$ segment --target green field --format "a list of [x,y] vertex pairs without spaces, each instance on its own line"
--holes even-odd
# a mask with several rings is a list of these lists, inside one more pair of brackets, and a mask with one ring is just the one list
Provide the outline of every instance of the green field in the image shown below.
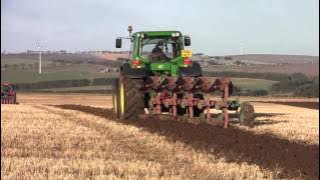
[[[8,65],[21,64],[34,64],[39,62],[39,59],[31,59],[15,58],[2,58],[1,61],[1,65],[6,65],[4,64]],[[50,61],[42,61],[42,65],[44,65],[44,66],[50,63]]]
[[[240,78],[230,77],[230,79],[232,82],[234,86],[238,87],[242,90],[250,90],[254,91],[255,90],[270,90],[271,86],[279,81],[266,80],[264,79],[246,78]],[[216,77],[211,77],[213,81]]]
[[266,90],[270,90],[271,86],[277,82],[278,81],[266,80],[262,79],[244,78],[231,78],[232,81],[234,85],[242,89],[257,90],[262,90],[260,89]]
[[8,70],[3,72],[2,70],[1,75],[1,82],[8,81],[14,83],[31,83],[43,81],[67,80],[87,79],[102,78],[116,77],[118,73],[114,72],[99,72],[99,67],[92,65],[77,65],[79,66],[71,65],[73,66],[58,67],[54,67],[44,66],[42,69],[42,74],[40,75],[38,74],[38,70],[36,69],[24,70]]
[[70,64],[66,63],[64,64],[58,63],[58,60],[63,60],[75,62],[80,58],[85,59],[88,57],[84,56],[79,55],[70,57],[66,55],[48,56],[43,56],[42,67],[42,73],[40,76],[38,73],[38,66],[34,63],[38,63],[38,55],[27,55],[24,54],[20,55],[13,56],[1,55],[1,65],[3,68],[6,64],[7,67],[1,69],[1,82],[8,81],[14,83],[31,83],[43,81],[69,80],[86,79],[103,78],[116,77],[118,73],[114,72],[103,72],[101,71],[107,67],[107,62],[105,65],[93,64]]
[[9,72],[1,73],[1,82],[5,82],[8,81],[14,83],[31,83],[43,81],[47,81],[66,80],[89,79],[100,78],[105,78],[114,77],[117,75],[114,73],[100,73],[102,74],[92,72],[70,71],[50,72],[43,72],[40,76],[37,71],[7,71]]

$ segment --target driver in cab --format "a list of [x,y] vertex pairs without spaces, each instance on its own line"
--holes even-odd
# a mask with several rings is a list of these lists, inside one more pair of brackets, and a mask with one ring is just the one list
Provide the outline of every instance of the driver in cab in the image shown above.
[[166,55],[163,51],[164,45],[164,41],[162,40],[160,40],[155,46],[152,51],[149,57],[152,61],[166,60],[170,60],[170,58],[166,56]]

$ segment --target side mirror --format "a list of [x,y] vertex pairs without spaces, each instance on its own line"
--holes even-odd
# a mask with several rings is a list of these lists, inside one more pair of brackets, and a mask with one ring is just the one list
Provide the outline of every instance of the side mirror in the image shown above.
[[116,48],[121,48],[122,46],[122,39],[121,38],[117,38],[116,41]]
[[191,40],[189,36],[185,36],[184,39],[184,45],[186,46],[190,46],[191,44]]

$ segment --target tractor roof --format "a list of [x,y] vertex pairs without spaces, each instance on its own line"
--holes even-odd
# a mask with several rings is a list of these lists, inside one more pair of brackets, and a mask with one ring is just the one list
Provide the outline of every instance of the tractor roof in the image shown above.
[[180,31],[139,31],[141,32],[137,32],[133,33],[133,37],[134,36],[138,34],[145,34],[151,36],[171,36],[173,32],[174,33],[178,33],[182,34],[181,33]]

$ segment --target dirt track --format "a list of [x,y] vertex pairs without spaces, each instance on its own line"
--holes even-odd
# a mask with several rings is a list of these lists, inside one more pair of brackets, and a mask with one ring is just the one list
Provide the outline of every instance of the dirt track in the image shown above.
[[[46,105],[35,104],[26,105],[51,114],[56,114],[71,120],[84,127],[98,131],[103,135],[107,130],[97,123],[89,119],[78,120],[77,114],[81,114],[99,117],[108,122],[117,123],[119,127],[126,126],[136,127],[142,132],[147,132],[164,138],[165,142],[171,144],[182,143],[187,147],[198,153],[224,159],[226,163],[235,164],[240,164],[257,165],[264,171],[271,171],[273,178],[288,178],[319,179],[319,144],[317,143],[319,139],[319,134],[312,135],[308,130],[309,126],[298,128],[293,132],[296,136],[282,133],[287,131],[292,133],[292,129],[301,126],[295,124],[299,119],[292,121],[291,117],[297,117],[290,112],[301,111],[305,108],[299,108],[282,105],[263,103],[254,103],[257,110],[257,120],[255,128],[250,129],[246,128],[241,128],[236,124],[231,124],[227,130],[220,127],[213,127],[209,125],[196,125],[176,122],[174,121],[160,121],[152,118],[146,119],[138,119],[135,121],[120,121],[114,118],[112,109],[107,106],[97,106],[87,105],[87,99],[80,104],[77,98],[72,100],[68,99],[59,103],[56,99],[51,103],[46,100]],[[182,167],[187,168],[192,168],[185,164],[178,164],[178,161],[172,160],[172,155],[167,151],[147,146],[148,145],[134,139],[123,139],[117,143],[117,148],[129,148],[132,156],[141,160],[145,160],[159,163],[164,167],[170,167],[174,173],[180,172]],[[306,109],[302,114],[306,114],[315,113],[318,111]],[[225,176],[205,176],[197,175],[193,178],[214,177],[227,177]],[[317,123],[314,130],[318,131],[320,127]],[[95,141],[96,145],[100,147],[102,142]],[[189,170],[198,174],[199,170]],[[191,178],[186,170],[186,177]],[[313,117],[320,119],[316,113]],[[75,101],[70,104],[65,104],[71,101]],[[102,139],[109,138],[104,135]],[[261,111],[265,109],[268,113]],[[186,152],[186,147],[182,149]],[[70,113],[75,111],[79,113]],[[110,102],[109,98],[106,102]],[[105,101],[100,104],[105,104]],[[239,176],[242,178],[246,176]]]

